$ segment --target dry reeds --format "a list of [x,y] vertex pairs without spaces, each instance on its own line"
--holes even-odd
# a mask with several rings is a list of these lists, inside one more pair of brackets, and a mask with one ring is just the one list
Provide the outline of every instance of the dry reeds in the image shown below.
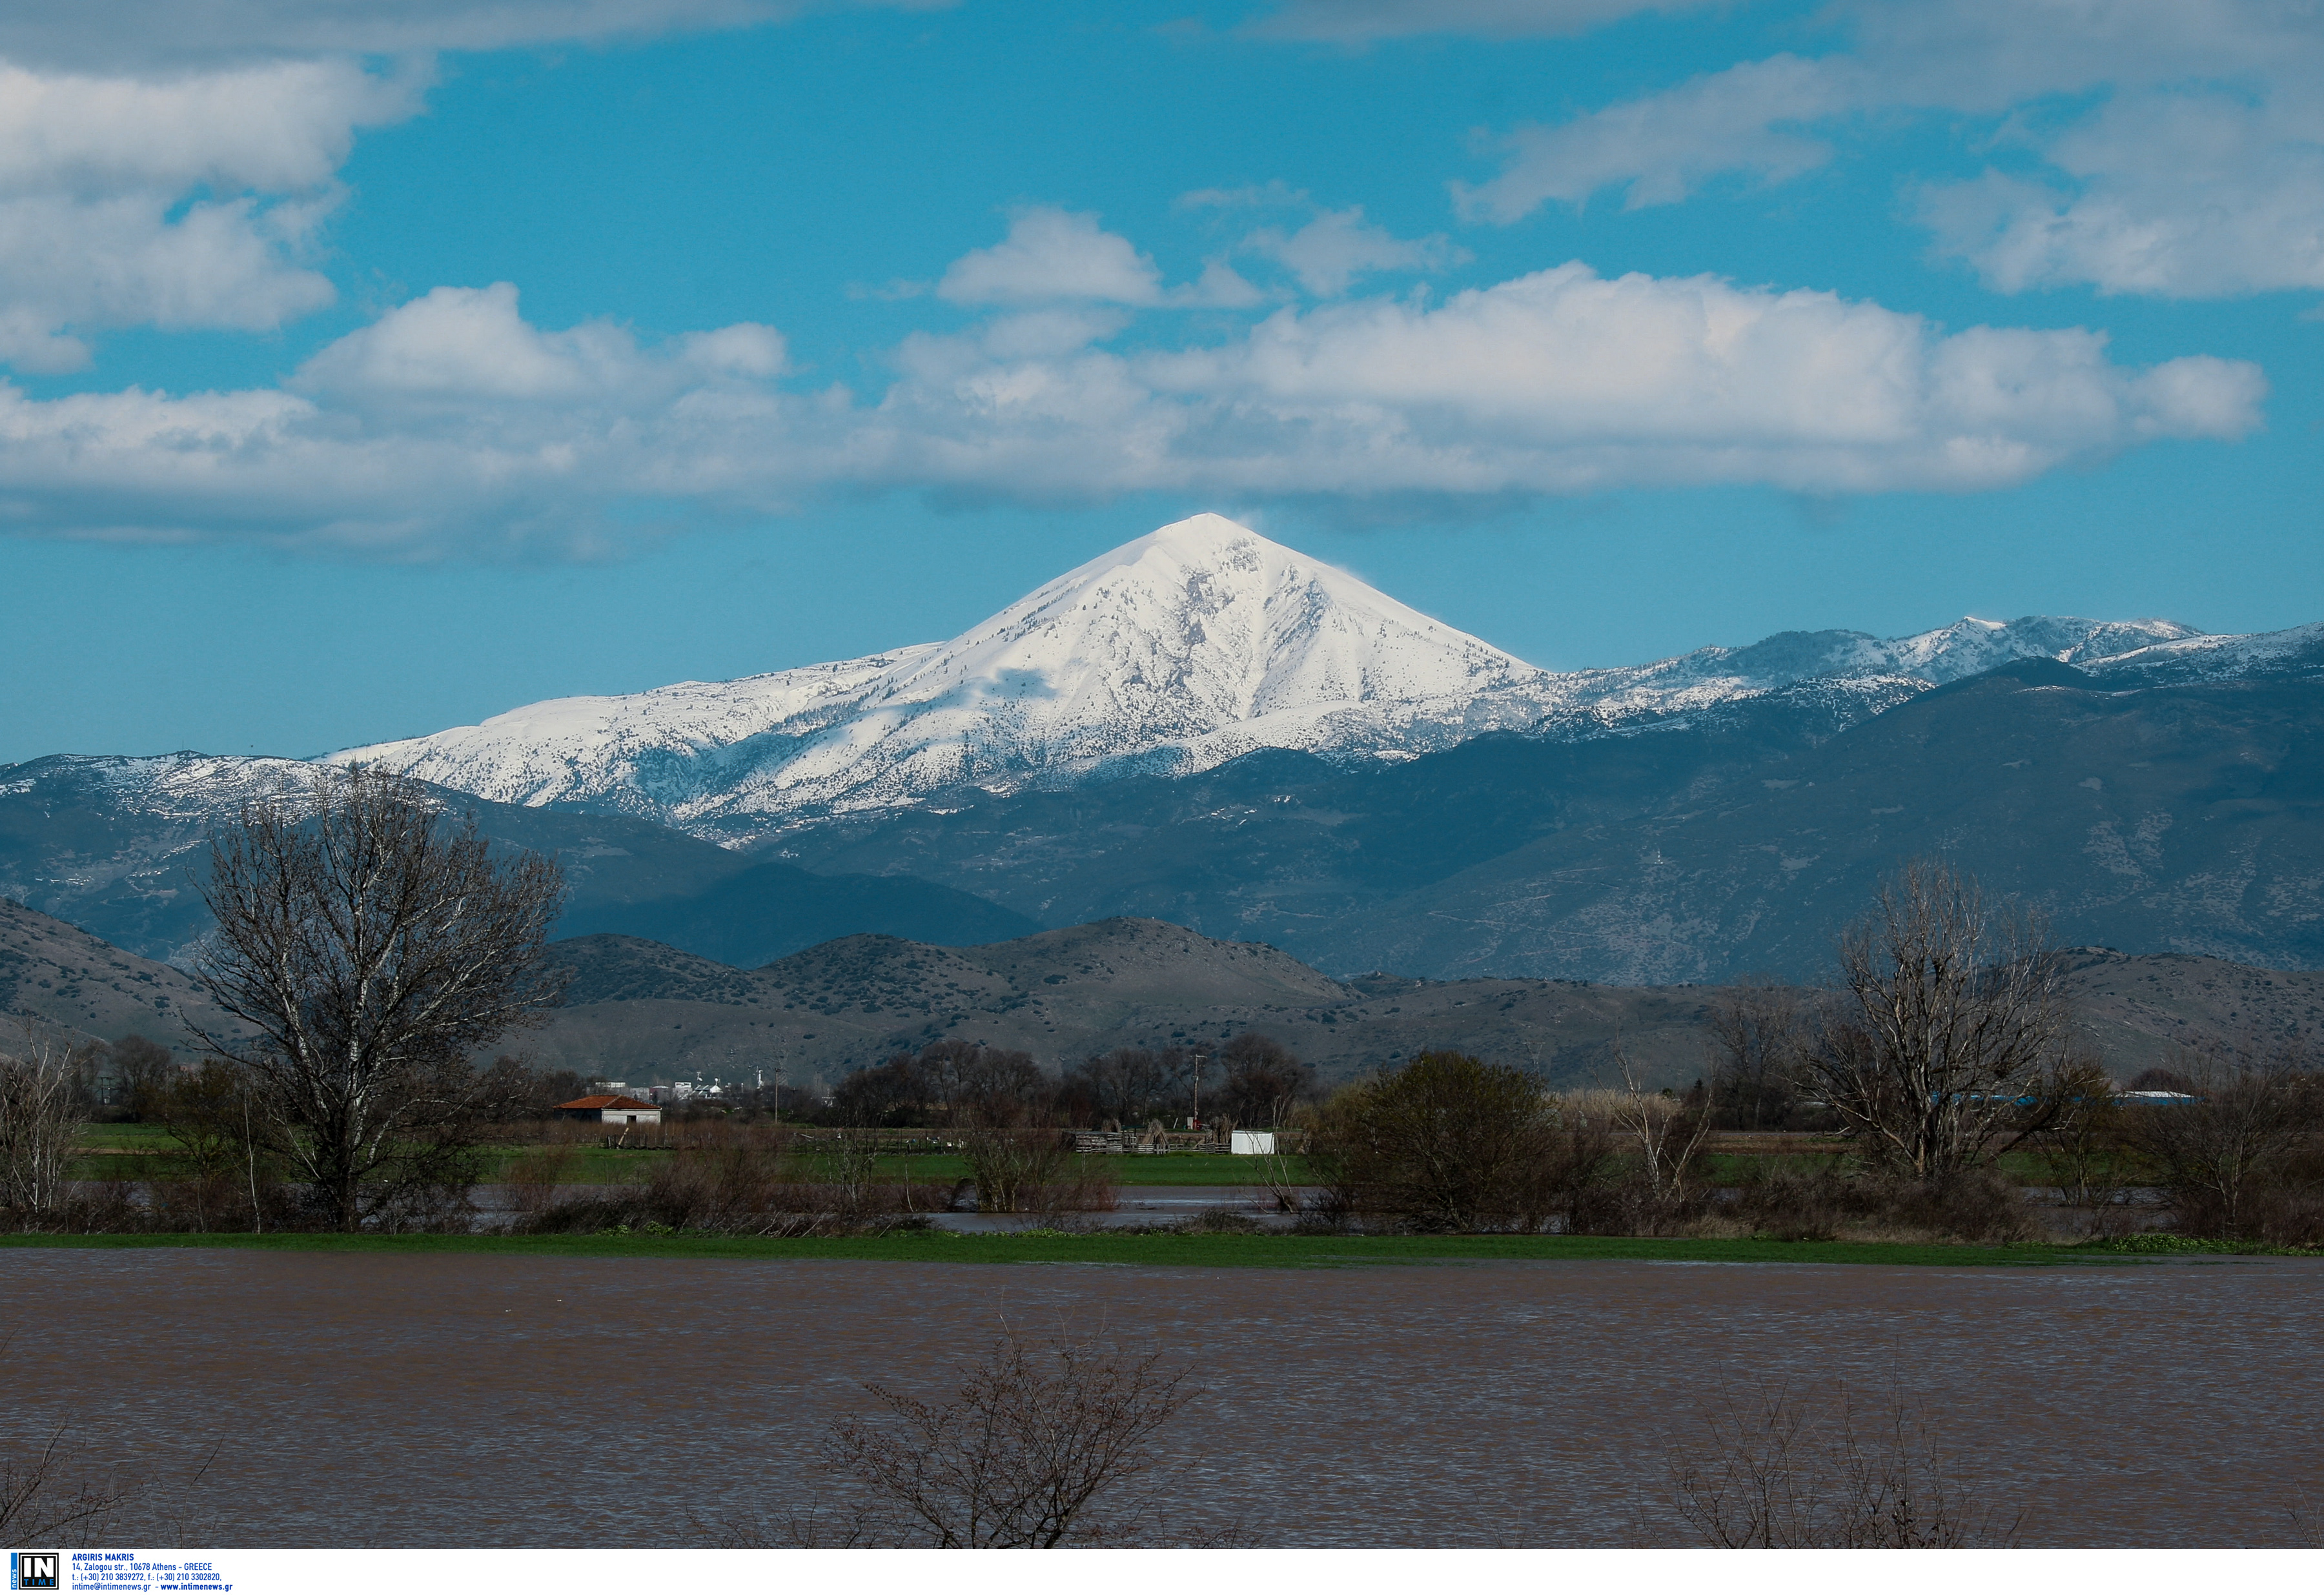
[[938,1187],[909,1179],[875,1178],[876,1148],[842,1140],[795,1154],[787,1138],[758,1132],[707,1137],[659,1162],[641,1185],[576,1188],[559,1184],[574,1154],[571,1147],[549,1147],[518,1160],[508,1172],[516,1233],[596,1232],[635,1230],[776,1236],[891,1227],[944,1205]]

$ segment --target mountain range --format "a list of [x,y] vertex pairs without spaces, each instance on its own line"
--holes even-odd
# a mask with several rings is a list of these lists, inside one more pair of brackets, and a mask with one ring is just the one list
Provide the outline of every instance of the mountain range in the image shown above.
[[[1563,673],[1539,669],[1219,516],[1195,516],[1074,569],[952,641],[741,680],[541,704],[433,735],[346,751],[329,761],[383,762],[425,780],[499,844],[555,853],[574,888],[560,935],[635,936],[745,969],[854,933],[944,945],[987,945],[1123,916],[1159,919],[1222,941],[1266,943],[1336,976],[1709,983],[1754,971],[1810,978],[1883,872],[1912,854],[1949,855],[2080,944],[2303,970],[2324,963],[2324,625],[2224,638],[2165,620],[1972,619],[1901,639],[1844,632],[1791,633],[1634,667]],[[186,755],[50,758],[0,769],[0,892],[152,958],[180,957],[206,928],[197,890],[207,828],[255,793],[314,780],[323,762]]]
[[[755,968],[738,968],[638,937],[603,934],[566,938],[551,951],[573,973],[567,1002],[541,1030],[504,1037],[501,1046],[543,1065],[634,1081],[689,1079],[832,1084],[850,1069],[949,1037],[1029,1051],[1052,1070],[1118,1046],[1214,1047],[1249,1028],[1275,1037],[1329,1079],[1342,1079],[1429,1048],[1451,1047],[1527,1063],[1557,1085],[1613,1083],[1626,1057],[1642,1083],[1683,1087],[1704,1069],[1709,989],[1499,979],[1434,982],[1379,974],[1337,981],[1267,945],[1214,940],[1157,920],[1113,919],[983,945],[945,947],[872,934],[844,936]],[[2209,959],[2078,949],[2066,961],[2081,1029],[2119,1079],[2171,1058],[2174,1046],[2199,1034],[2292,1035],[2324,1023],[2324,974],[2260,971]],[[54,917],[0,901],[0,1010],[43,1038],[67,1043],[139,1034],[194,1055],[189,1023],[230,1036],[237,1031],[180,970],[115,948]]]
[[572,806],[650,817],[697,835],[748,845],[839,816],[902,810],[996,794],[1080,788],[1130,776],[1185,777],[1261,749],[1295,750],[1345,764],[1410,760],[1497,730],[1569,740],[1812,684],[1841,724],[2015,659],[2126,662],[2160,646],[2210,641],[2173,622],[1973,621],[1887,641],[1852,632],[1786,633],[1744,649],[1710,648],[1643,667],[1559,673],[1537,668],[1219,515],[1203,514],[1157,530],[1058,577],[952,641],[722,683],[686,683],[632,696],[556,699],[432,735],[347,750],[337,759],[384,765],[498,803]]

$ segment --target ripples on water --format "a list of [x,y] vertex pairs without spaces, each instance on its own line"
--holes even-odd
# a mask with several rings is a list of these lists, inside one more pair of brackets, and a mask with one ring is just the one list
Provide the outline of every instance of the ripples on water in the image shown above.
[[0,1287],[20,1328],[9,1350],[12,1443],[66,1422],[87,1445],[162,1474],[224,1443],[194,1507],[210,1543],[239,1545],[703,1544],[702,1526],[777,1517],[817,1498],[809,1463],[829,1417],[863,1406],[862,1378],[939,1394],[953,1358],[975,1351],[1004,1315],[1034,1332],[1065,1324],[1186,1357],[1207,1392],[1173,1435],[1190,1469],[1175,1521],[1189,1535],[1237,1525],[1264,1545],[1625,1544],[1677,1533],[1659,1506],[1668,1434],[1720,1391],[1843,1378],[1871,1393],[1895,1383],[1928,1404],[1969,1472],[2024,1507],[2028,1544],[2284,1544],[2296,1492],[2324,1499],[2324,1364],[2313,1354],[2324,1268],[2302,1262],[2043,1269],[1553,1263],[1285,1270],[361,1256],[189,1250],[0,1250]]

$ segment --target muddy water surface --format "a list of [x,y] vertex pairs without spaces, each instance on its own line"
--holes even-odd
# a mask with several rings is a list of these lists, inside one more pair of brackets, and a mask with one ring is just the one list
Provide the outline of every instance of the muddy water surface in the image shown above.
[[1038,1330],[1066,1323],[1185,1357],[1206,1391],[1173,1435],[1186,1460],[1181,1528],[1240,1526],[1261,1544],[1631,1544],[1676,1533],[1658,1504],[1671,1433],[1721,1392],[1833,1379],[1921,1397],[1987,1489],[2024,1507],[2027,1544],[2286,1544],[2298,1493],[2324,1500],[2323,1268],[2300,1261],[2040,1270],[1570,1263],[1278,1270],[346,1256],[189,1251],[0,1250],[0,1294],[14,1322],[7,1443],[67,1424],[87,1450],[178,1479],[217,1443],[203,1482],[179,1493],[213,1543],[235,1545],[679,1544],[816,1499],[809,1461],[832,1415],[865,1406],[860,1379],[940,1394],[951,1359],[978,1348],[1003,1315]]

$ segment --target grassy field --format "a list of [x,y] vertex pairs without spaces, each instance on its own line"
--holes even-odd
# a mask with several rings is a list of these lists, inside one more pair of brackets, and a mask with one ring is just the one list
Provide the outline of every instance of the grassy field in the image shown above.
[[[1287,1166],[1293,1183],[1307,1182],[1304,1161],[1175,1151],[1165,1156],[1093,1158],[1111,1166],[1118,1182],[1125,1185],[1259,1185]],[[138,1180],[165,1172],[173,1144],[161,1126],[145,1124],[89,1125],[81,1138],[85,1151],[73,1164],[72,1177],[91,1180]],[[1777,1150],[1763,1149],[1768,1138],[1736,1138],[1748,1150],[1721,1150],[1715,1140],[1700,1163],[1700,1177],[1713,1185],[1732,1185],[1782,1168],[1808,1174],[1831,1166],[1847,1154],[1845,1143],[1802,1135]],[[575,1146],[559,1178],[565,1184],[609,1185],[641,1183],[671,1153],[646,1147],[615,1149],[586,1143]],[[969,1176],[964,1159],[950,1153],[883,1156],[877,1167],[881,1177],[950,1185]],[[2052,1177],[2036,1157],[2013,1152],[1996,1165],[2004,1177],[2024,1184],[2046,1185]],[[508,1146],[491,1148],[484,1177],[488,1184],[502,1179],[508,1165],[538,1147]]]
[[[81,1138],[82,1154],[74,1159],[71,1177],[87,1180],[141,1180],[165,1174],[175,1145],[161,1126],[134,1123],[88,1126]],[[1111,1166],[1120,1184],[1139,1185],[1241,1185],[1264,1184],[1278,1165],[1273,1158],[1173,1152],[1165,1156],[1106,1157],[1084,1160]],[[582,1185],[640,1184],[673,1154],[666,1150],[576,1145],[560,1172],[560,1183]],[[965,1160],[951,1153],[883,1157],[877,1166],[881,1177],[949,1184],[969,1176]],[[509,1145],[490,1148],[484,1177],[487,1184],[500,1180],[510,1164],[539,1148]],[[1300,1159],[1286,1159],[1296,1181],[1305,1176]]]
[[0,1235],[0,1247],[110,1249],[202,1248],[400,1255],[487,1253],[499,1256],[779,1260],[840,1259],[1014,1265],[1065,1264],[1132,1267],[1245,1267],[1303,1268],[1428,1264],[1628,1260],[1748,1264],[1865,1264],[1892,1266],[2132,1266],[2137,1258],[2057,1246],[2006,1247],[1502,1235],[1398,1237],[1022,1232],[1010,1235],[964,1235],[938,1231],[904,1231],[885,1236],[783,1240],[680,1234],[521,1237],[337,1235]]

